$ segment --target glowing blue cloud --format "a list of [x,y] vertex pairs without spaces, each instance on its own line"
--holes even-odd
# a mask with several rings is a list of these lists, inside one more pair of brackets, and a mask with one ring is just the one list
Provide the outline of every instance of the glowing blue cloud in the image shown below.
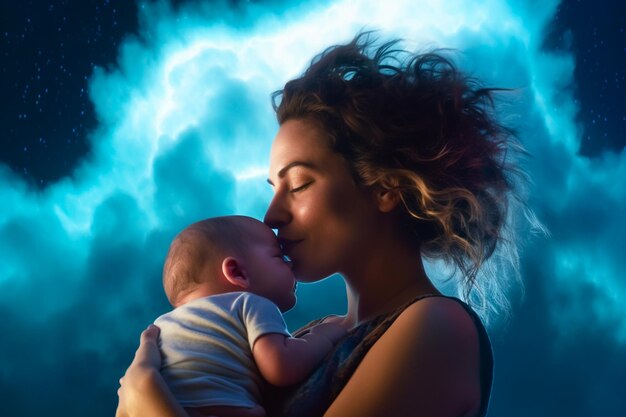
[[[75,387],[72,397],[86,399],[76,409],[90,410],[89,401],[103,401],[112,407],[116,383],[141,328],[168,307],[161,290],[160,268],[169,240],[185,225],[202,217],[235,212],[261,217],[271,194],[264,181],[271,140],[277,129],[269,101],[269,94],[305,68],[311,57],[329,45],[349,40],[362,28],[380,29],[381,37],[402,37],[408,49],[459,48],[458,64],[492,85],[519,89],[505,105],[510,123],[519,130],[522,142],[534,157],[526,164],[535,184],[530,191],[532,207],[550,230],[553,237],[528,248],[523,271],[540,271],[541,286],[562,302],[549,305],[550,324],[565,333],[583,319],[610,324],[615,342],[626,342],[626,285],[620,279],[626,269],[622,252],[626,221],[618,214],[626,212],[626,153],[589,160],[576,155],[581,132],[575,121],[577,109],[571,96],[574,56],[542,50],[544,28],[559,2],[552,0],[533,6],[524,1],[358,1],[349,0],[289,7],[279,13],[269,7],[250,5],[240,14],[208,3],[189,4],[176,13],[164,2],[145,4],[141,7],[141,37],[129,37],[121,46],[117,67],[95,71],[89,86],[100,124],[91,136],[92,154],[72,175],[38,194],[5,168],[0,166],[0,309],[6,320],[0,327],[14,341],[0,345],[1,354],[17,359],[0,374],[0,386],[34,414],[50,410],[27,400],[27,393],[8,381],[21,381],[20,369],[27,367],[18,352],[40,350],[27,334],[43,334],[50,347],[29,360],[39,370],[71,364],[79,357],[105,370],[87,395]],[[301,290],[299,306],[290,315],[292,325],[342,307],[341,285],[333,280]],[[69,389],[46,398],[61,415]],[[79,384],[94,373],[79,372],[67,381]],[[323,295],[329,303],[322,306],[314,302]],[[590,298],[580,297],[582,291],[593,293]],[[55,387],[54,378],[44,384]]]

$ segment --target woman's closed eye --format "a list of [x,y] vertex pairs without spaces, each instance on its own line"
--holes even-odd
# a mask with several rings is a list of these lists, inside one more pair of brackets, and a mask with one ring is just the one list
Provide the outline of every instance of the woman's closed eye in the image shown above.
[[298,186],[294,187],[292,187],[289,191],[292,193],[294,193],[305,190],[307,188],[313,183],[313,181],[309,181],[302,184]]

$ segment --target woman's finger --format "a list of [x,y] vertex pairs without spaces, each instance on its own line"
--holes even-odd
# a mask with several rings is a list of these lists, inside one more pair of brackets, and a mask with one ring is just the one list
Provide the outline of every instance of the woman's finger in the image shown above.
[[160,328],[154,324],[150,324],[141,334],[141,338],[140,336],[141,343],[148,342],[156,342],[158,338],[160,332]]
[[122,408],[124,407],[118,407],[116,411],[115,417],[127,417],[128,415],[124,409]]
[[[124,387],[120,386],[117,391],[118,401],[118,408],[117,406],[115,417],[126,417],[127,415],[125,408]],[[120,384],[122,381],[122,379],[120,379]]]
[[140,338],[140,344],[135,354],[135,357],[131,366],[135,365],[151,367],[159,369],[161,364],[161,355],[157,343],[160,330],[156,325],[150,325],[147,329],[142,332]]
[[154,368],[159,369],[161,364],[161,356],[158,345],[158,338],[161,330],[155,325],[150,325],[141,333],[139,346],[137,349],[133,360],[126,372],[119,380],[120,385],[117,391],[118,399],[118,407],[116,411],[116,417],[128,417],[126,399],[129,393],[133,391],[134,382],[142,369],[149,368]]

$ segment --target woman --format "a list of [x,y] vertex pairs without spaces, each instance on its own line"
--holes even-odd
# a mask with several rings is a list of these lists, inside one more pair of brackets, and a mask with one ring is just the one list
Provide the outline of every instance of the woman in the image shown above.
[[[509,133],[491,117],[491,90],[480,88],[437,54],[414,55],[394,49],[396,41],[375,48],[368,34],[359,34],[350,44],[332,47],[315,58],[306,72],[273,96],[280,128],[272,146],[269,180],[275,192],[264,221],[278,231],[279,240],[300,281],[313,282],[339,272],[345,280],[348,294],[348,315],[326,318],[343,324],[351,333],[306,381],[290,389],[267,393],[268,416],[484,416],[487,408],[492,382],[492,359],[489,341],[479,317],[462,301],[442,295],[425,273],[421,257],[443,259],[456,267],[466,298],[486,305],[478,272],[502,242],[508,202],[513,194],[510,168],[505,165],[505,153],[512,149]],[[152,327],[142,334],[141,344],[120,388],[120,409],[130,415],[185,416],[157,373],[160,360],[155,341],[159,330]]]

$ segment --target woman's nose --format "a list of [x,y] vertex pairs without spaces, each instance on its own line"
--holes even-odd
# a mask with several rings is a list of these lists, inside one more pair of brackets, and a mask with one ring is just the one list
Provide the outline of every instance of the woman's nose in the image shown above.
[[279,194],[276,194],[270,202],[264,217],[264,222],[270,227],[274,229],[278,229],[291,221],[291,215],[283,200]]

